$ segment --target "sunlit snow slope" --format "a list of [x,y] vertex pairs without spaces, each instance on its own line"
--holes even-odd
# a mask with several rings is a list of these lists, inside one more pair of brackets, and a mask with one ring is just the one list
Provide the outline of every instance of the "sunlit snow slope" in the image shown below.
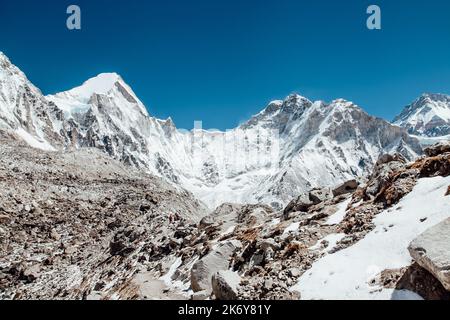
[[292,289],[301,292],[302,299],[336,299],[340,300],[351,299],[421,299],[415,294],[410,292],[387,289],[369,284],[382,271],[388,269],[396,269],[411,265],[412,260],[407,248],[411,241],[431,227],[450,217],[450,200],[444,196],[450,183],[450,177],[433,177],[419,180],[413,191],[402,199],[397,205],[379,214],[374,220],[376,228],[360,241],[348,248],[326,256],[314,263],[311,269],[304,274]]

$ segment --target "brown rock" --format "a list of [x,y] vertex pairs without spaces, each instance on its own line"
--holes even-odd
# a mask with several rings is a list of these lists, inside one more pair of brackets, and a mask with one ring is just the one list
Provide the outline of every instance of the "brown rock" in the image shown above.
[[61,235],[57,232],[56,231],[55,229],[52,229],[51,234],[50,234],[52,239],[56,240],[54,241],[59,241],[61,239]]
[[359,184],[358,183],[355,179],[354,179],[344,183],[333,190],[333,193],[334,197],[345,194],[351,193],[353,192],[357,189]]
[[427,148],[424,150],[425,154],[429,157],[433,157],[446,153],[450,152],[450,143],[448,142],[441,142],[443,143],[439,143]]
[[11,221],[11,217],[9,215],[5,214],[0,214],[0,224],[6,224],[10,222]]

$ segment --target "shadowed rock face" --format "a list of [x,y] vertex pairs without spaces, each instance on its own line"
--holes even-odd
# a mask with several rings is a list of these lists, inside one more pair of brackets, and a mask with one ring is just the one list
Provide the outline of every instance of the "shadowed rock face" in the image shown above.
[[446,289],[450,291],[450,219],[449,219],[428,230],[413,241],[409,247],[409,252],[416,262],[435,276],[442,284]]

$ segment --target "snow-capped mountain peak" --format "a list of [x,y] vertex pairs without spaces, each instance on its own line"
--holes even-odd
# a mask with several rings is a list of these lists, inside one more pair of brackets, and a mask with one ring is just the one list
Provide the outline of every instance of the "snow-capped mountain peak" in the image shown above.
[[[0,95],[0,127],[6,115],[10,117],[6,127],[17,133],[30,144],[37,147],[44,145],[54,149],[82,148],[86,147],[97,148],[118,160],[160,176],[174,184],[190,191],[212,208],[225,202],[242,203],[265,203],[280,208],[300,193],[314,187],[335,185],[369,172],[380,155],[389,152],[401,152],[409,160],[422,152],[417,140],[409,136],[406,131],[383,120],[370,116],[352,102],[341,99],[328,103],[320,101],[314,102],[298,94],[291,94],[282,101],[273,101],[259,113],[237,128],[226,132],[206,130],[179,131],[171,119],[162,120],[149,116],[145,107],[130,87],[116,73],[105,73],[88,80],[74,89],[44,97],[23,77],[18,69],[8,63],[2,62],[8,74],[14,74],[1,84],[0,90],[7,88],[7,94]],[[9,112],[3,112],[6,105]]]
[[443,94],[435,94],[425,93],[404,109],[401,114],[394,119],[394,124],[398,125],[407,129],[409,133],[423,136],[434,137],[444,136],[450,134],[450,96]]
[[106,94],[114,88],[115,84],[119,82],[123,82],[122,78],[116,73],[102,73],[86,81],[80,86],[66,92],[78,97],[80,100],[84,100],[87,103],[90,99],[94,93],[97,94]]
[[299,118],[307,109],[313,105],[312,101],[298,94],[294,93],[288,96],[283,100],[276,100],[269,103],[268,106],[259,113],[240,126],[241,129],[248,129],[258,126],[275,129],[282,131],[288,122]]
[[67,117],[73,117],[74,114],[84,113],[91,109],[93,103],[101,96],[116,101],[116,106],[119,107],[124,114],[130,114],[134,120],[141,116],[149,116],[146,108],[133,91],[129,85],[125,83],[121,76],[116,73],[102,73],[94,77],[89,79],[79,86],[73,89],[53,95],[48,95],[46,98],[54,103],[64,111]]

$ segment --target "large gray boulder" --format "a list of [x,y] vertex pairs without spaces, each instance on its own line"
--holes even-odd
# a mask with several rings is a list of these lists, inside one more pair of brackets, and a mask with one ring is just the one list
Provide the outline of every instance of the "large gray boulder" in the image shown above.
[[450,218],[429,229],[414,240],[413,240],[408,249],[414,260],[422,267],[434,275],[442,284],[446,289],[450,291]]
[[241,242],[237,240],[229,240],[218,245],[216,249],[212,251],[194,264],[191,270],[191,286],[193,291],[196,292],[203,291],[212,292],[212,276],[219,271],[229,270],[229,261],[231,257],[237,250],[242,248]]
[[226,271],[220,271],[214,274],[212,278],[212,286],[213,292],[217,300],[238,300],[238,290],[241,280],[240,276],[236,273],[227,269]]

